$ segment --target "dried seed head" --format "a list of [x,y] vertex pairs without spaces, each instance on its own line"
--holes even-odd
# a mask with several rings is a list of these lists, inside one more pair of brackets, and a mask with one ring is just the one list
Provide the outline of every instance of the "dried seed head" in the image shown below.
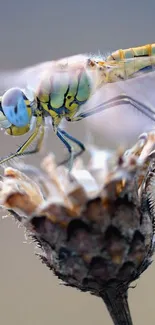
[[[91,154],[91,159],[87,167],[82,163],[75,165],[70,175],[64,166],[57,167],[52,154],[45,158],[42,164],[42,170],[38,171],[37,183],[23,173],[11,168],[5,170],[4,176],[0,184],[0,205],[14,212],[18,213],[18,220],[21,220],[26,228],[42,249],[41,259],[66,285],[73,286],[83,291],[89,291],[93,294],[100,296],[106,301],[110,290],[115,290],[115,296],[123,287],[124,293],[132,281],[138,278],[143,271],[149,266],[154,249],[154,207],[155,203],[154,160],[153,152],[155,140],[155,132],[141,136],[135,146],[128,151],[108,152],[93,150]],[[96,165],[97,155],[101,156]]]

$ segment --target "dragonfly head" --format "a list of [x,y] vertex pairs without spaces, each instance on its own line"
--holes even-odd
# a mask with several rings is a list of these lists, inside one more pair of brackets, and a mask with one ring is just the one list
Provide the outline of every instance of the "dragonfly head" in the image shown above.
[[13,125],[18,128],[22,128],[28,125],[29,125],[32,116],[32,112],[31,103],[30,101],[21,89],[17,88],[12,88],[7,91],[4,94],[1,98],[1,103],[0,120],[0,124],[3,128],[3,117],[6,124],[5,128],[10,127],[8,126]]

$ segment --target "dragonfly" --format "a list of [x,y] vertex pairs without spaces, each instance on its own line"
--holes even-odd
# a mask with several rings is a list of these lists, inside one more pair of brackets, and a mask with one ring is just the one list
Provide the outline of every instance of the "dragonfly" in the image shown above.
[[[32,121],[36,123],[33,131],[27,140],[18,148],[16,152],[0,159],[0,165],[13,158],[38,152],[42,145],[44,137],[46,122],[49,119],[52,123],[53,130],[66,147],[69,153],[69,157],[63,163],[68,162],[71,170],[75,158],[84,152],[85,148],[84,144],[80,141],[61,128],[60,124],[63,119],[70,122],[77,122],[101,112],[115,107],[129,105],[153,121],[155,121],[155,114],[154,107],[150,105],[150,101],[149,86],[145,87],[145,94],[136,91],[136,85],[140,86],[145,83],[146,77],[148,77],[151,83],[154,76],[155,58],[155,43],[142,46],[123,50],[118,50],[104,58],[99,56],[87,55],[77,55],[53,61],[47,62],[15,72],[1,73],[2,84],[5,89],[0,98],[0,126],[8,134],[14,136],[21,136],[32,130]],[[30,146],[36,140],[36,146],[30,150]],[[149,98],[146,104],[147,95]],[[132,94],[135,89],[134,97]],[[130,82],[134,80],[135,84]],[[145,102],[143,100],[144,96]]]

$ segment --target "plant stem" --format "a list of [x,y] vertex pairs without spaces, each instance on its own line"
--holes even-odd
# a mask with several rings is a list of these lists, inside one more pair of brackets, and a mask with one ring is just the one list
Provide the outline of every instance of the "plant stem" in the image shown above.
[[127,289],[123,291],[117,287],[115,288],[109,288],[103,293],[102,293],[101,297],[106,305],[109,312],[113,321],[114,325],[133,325],[133,323],[131,317],[129,308],[128,301]]

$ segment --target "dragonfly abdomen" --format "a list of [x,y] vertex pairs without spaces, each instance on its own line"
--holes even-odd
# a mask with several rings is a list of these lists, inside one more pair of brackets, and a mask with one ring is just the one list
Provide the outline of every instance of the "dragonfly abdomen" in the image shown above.
[[120,61],[122,60],[131,59],[139,57],[150,57],[155,56],[155,43],[153,44],[148,44],[146,45],[133,48],[125,49],[120,49],[112,53],[111,55],[107,57],[107,61],[112,60]]
[[146,45],[133,48],[125,49],[124,50],[120,49],[114,52],[109,56],[107,57],[106,61],[109,62],[109,61],[114,62],[117,64],[117,71],[119,67],[120,64],[120,68],[123,73],[123,69],[124,71],[123,76],[124,76],[123,80],[131,77],[136,73],[140,73],[143,69],[143,74],[149,67],[152,71],[155,67],[155,43],[153,44],[148,44]]

